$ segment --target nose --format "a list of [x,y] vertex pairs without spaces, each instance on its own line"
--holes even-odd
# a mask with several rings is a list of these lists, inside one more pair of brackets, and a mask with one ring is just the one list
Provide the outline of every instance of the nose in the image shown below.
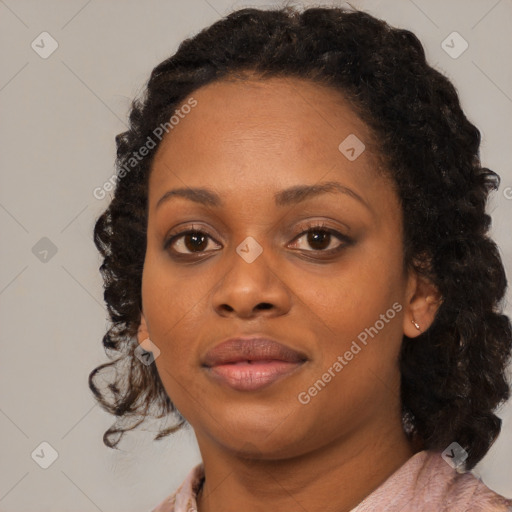
[[246,319],[262,315],[268,317],[280,316],[288,313],[291,305],[291,291],[285,282],[287,278],[270,262],[265,249],[255,260],[249,263],[235,251],[226,262],[226,270],[223,276],[214,289],[212,297],[214,310],[221,316],[235,316]]

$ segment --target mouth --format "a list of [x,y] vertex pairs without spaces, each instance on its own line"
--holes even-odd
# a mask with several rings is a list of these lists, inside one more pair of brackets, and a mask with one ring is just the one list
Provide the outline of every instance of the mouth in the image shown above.
[[253,391],[262,389],[281,379],[294,373],[307,361],[306,355],[271,339],[259,337],[244,338],[240,337],[228,340],[215,347],[206,354],[202,362],[203,367],[212,379],[233,389],[241,391]]

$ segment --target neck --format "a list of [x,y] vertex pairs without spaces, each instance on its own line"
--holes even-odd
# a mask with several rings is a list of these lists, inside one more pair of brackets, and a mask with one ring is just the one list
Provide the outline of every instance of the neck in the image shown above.
[[221,510],[225,512],[237,512],[242,509],[248,512],[262,512],[271,509],[289,512],[299,509],[310,510],[332,510],[338,512],[349,512],[407,461],[419,448],[410,442],[401,429],[381,430],[378,436],[369,437],[360,434],[357,439],[342,439],[307,454],[282,460],[250,459],[230,454],[223,449],[204,444],[205,439],[196,433],[203,458],[205,480],[197,500],[199,512],[211,512]]

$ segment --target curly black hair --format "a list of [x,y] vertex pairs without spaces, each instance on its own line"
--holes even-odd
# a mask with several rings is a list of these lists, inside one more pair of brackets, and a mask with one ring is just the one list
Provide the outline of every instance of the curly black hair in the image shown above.
[[[169,399],[154,364],[147,366],[134,357],[142,308],[141,285],[146,246],[148,180],[152,159],[159,146],[159,140],[143,159],[132,156],[154,136],[155,127],[167,122],[181,103],[198,88],[213,81],[252,74],[263,80],[268,77],[295,77],[331,87],[342,94],[374,134],[378,152],[399,195],[404,221],[404,263],[435,284],[442,298],[432,326],[413,340],[404,335],[400,354],[401,394],[404,429],[409,436],[421,439],[425,449],[443,450],[455,440],[469,452],[464,467],[469,471],[483,458],[501,430],[501,420],[493,413],[509,396],[510,391],[505,372],[512,350],[512,324],[501,308],[507,281],[497,245],[487,236],[492,220],[485,210],[489,192],[499,187],[500,176],[480,164],[480,132],[464,115],[454,85],[442,74],[427,64],[422,44],[411,31],[395,28],[363,11],[340,8],[310,8],[303,10],[288,6],[270,10],[247,8],[237,10],[181,43],[176,53],[155,67],[142,97],[132,100],[129,129],[117,136],[117,174],[114,194],[107,208],[96,221],[93,240],[104,259],[100,269],[104,282],[104,297],[112,324],[102,342],[111,361],[96,368],[89,376],[89,386],[102,407],[117,417],[116,423],[102,436],[106,446],[115,447],[125,432],[140,424],[153,411],[160,418],[175,414],[179,422],[155,436],[159,440],[187,423]],[[105,368],[117,370],[107,389],[100,390],[94,381]]]

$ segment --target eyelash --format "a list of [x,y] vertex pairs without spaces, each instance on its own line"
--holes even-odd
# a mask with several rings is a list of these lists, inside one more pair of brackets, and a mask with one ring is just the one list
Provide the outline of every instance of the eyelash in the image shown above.
[[[328,227],[322,222],[311,222],[300,226],[301,232],[294,237],[292,241],[298,240],[310,232],[323,232],[328,233],[336,238],[342,243],[338,246],[332,249],[324,250],[301,250],[307,253],[315,253],[325,255],[334,255],[353,243],[353,240],[333,229]],[[219,244],[216,240],[203,230],[193,225],[190,228],[170,235],[164,242],[164,250],[169,250],[172,244],[177,240],[187,235],[194,234],[202,234]],[[211,251],[203,251],[184,253],[174,251],[173,257],[187,259],[196,257],[199,255],[203,255]]]

